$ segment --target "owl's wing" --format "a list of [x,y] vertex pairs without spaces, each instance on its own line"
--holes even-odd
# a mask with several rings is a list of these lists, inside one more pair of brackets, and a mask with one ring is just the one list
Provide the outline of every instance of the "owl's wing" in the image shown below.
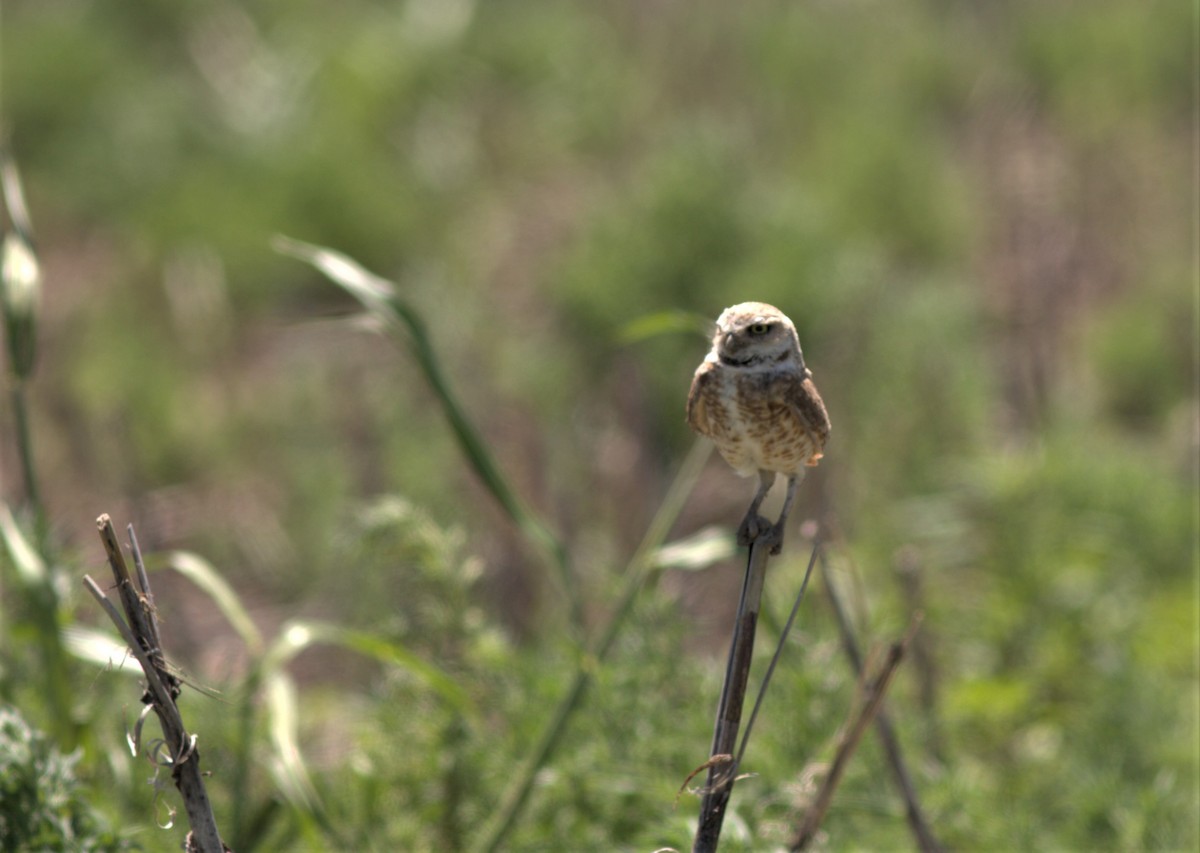
[[691,428],[702,435],[711,436],[713,432],[710,421],[707,400],[714,378],[712,371],[714,367],[712,363],[706,362],[697,369],[692,382],[687,401],[686,412],[686,420]]
[[771,396],[776,402],[786,405],[811,437],[817,450],[809,462],[812,466],[822,455],[821,450],[826,442],[830,433],[830,423],[827,411],[812,379],[811,371],[806,368],[800,374],[790,373],[780,373],[771,384]]

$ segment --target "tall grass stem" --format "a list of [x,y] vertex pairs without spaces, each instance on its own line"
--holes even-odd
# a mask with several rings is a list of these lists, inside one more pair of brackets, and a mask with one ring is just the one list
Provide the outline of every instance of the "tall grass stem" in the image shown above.
[[568,722],[581,705],[584,693],[614,645],[637,597],[654,565],[654,554],[666,539],[712,450],[710,441],[698,440],[684,461],[638,548],[628,563],[622,577],[623,584],[608,621],[592,647],[581,659],[571,682],[543,731],[536,746],[519,768],[472,849],[478,853],[490,853],[497,850],[512,829],[525,806],[537,774],[549,761],[566,731]]
[[421,314],[399,295],[396,284],[372,273],[346,255],[326,248],[279,236],[273,241],[277,251],[310,264],[355,297],[374,318],[381,322],[386,330],[409,349],[440,404],[462,453],[483,484],[522,534],[554,569],[567,599],[573,631],[583,632],[582,601],[565,544],[551,530],[548,524],[518,496],[496,462],[486,443],[460,403],[444,372]]

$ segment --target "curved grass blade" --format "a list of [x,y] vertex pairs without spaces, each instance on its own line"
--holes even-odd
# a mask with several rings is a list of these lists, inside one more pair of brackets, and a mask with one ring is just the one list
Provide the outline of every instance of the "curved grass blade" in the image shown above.
[[299,715],[295,683],[285,668],[286,664],[305,649],[317,644],[337,645],[391,665],[403,667],[433,689],[464,717],[478,718],[478,713],[461,687],[439,670],[402,647],[366,633],[316,621],[293,621],[286,624],[258,664],[248,684],[262,686],[271,751],[270,772],[281,794],[299,815],[311,818],[328,834],[336,835],[336,827],[331,823],[316,789],[299,745]]
[[442,407],[461,451],[481,481],[524,536],[553,565],[568,598],[576,626],[582,626],[582,608],[566,548],[545,523],[519,498],[498,466],[486,444],[454,394],[434,350],[423,318],[408,302],[399,296],[393,283],[368,271],[348,256],[333,250],[280,236],[274,242],[276,250],[311,265],[356,298],[365,309],[408,347]]
[[3,540],[14,568],[24,585],[33,587],[47,582],[48,570],[45,562],[21,530],[7,503],[0,502],[0,536]]
[[618,332],[618,341],[627,344],[640,342],[655,337],[680,333],[697,333],[706,338],[710,338],[714,327],[712,320],[698,313],[679,310],[671,310],[642,315],[623,325]]
[[[42,659],[38,672],[58,737],[63,744],[74,744],[78,729],[72,717],[71,681],[63,646],[62,628],[67,619],[62,607],[58,571],[47,561],[45,549],[41,549],[25,533],[6,502],[0,502],[0,535],[21,588],[25,613],[17,617],[31,625],[37,638],[37,649]],[[34,506],[32,515],[35,528],[41,528],[40,511]]]
[[299,746],[299,724],[298,701],[294,682],[286,672],[277,671],[266,676],[264,696],[271,749],[270,770],[278,789],[289,803],[303,813],[312,814],[321,810],[320,799],[313,784]]
[[11,394],[19,460],[25,484],[25,498],[35,517],[39,539],[44,539],[46,523],[32,447],[27,386],[33,375],[37,354],[37,330],[43,284],[41,266],[34,247],[31,222],[19,172],[7,144],[0,142],[0,191],[10,227],[3,236],[0,252],[0,307],[8,352],[10,373],[13,380]]
[[263,651],[264,639],[233,589],[210,563],[197,555],[189,552],[175,551],[167,554],[162,558],[165,566],[172,569],[190,580],[208,595],[243,641],[252,657],[257,657]]
[[653,557],[653,563],[656,568],[695,571],[704,570],[717,563],[734,557],[737,553],[736,542],[727,529],[714,525],[710,525],[685,538],[664,545],[656,550]]
[[64,628],[62,632],[64,645],[67,651],[77,659],[130,675],[141,676],[142,670],[122,639],[111,633],[80,625],[72,625]]
[[404,669],[431,689],[463,716],[478,720],[478,712],[464,689],[440,669],[424,660],[401,645],[380,638],[372,634],[318,621],[296,621],[288,622],[263,659],[260,666],[267,677],[279,670],[298,654],[312,645],[320,644],[337,646],[388,665]]

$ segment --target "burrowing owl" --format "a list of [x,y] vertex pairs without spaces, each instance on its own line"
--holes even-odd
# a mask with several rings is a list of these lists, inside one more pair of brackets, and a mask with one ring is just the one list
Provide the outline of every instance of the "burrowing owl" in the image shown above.
[[[830,431],[829,417],[803,358],[795,327],[788,317],[772,305],[748,301],[728,308],[719,316],[711,350],[696,371],[687,402],[687,421],[695,431],[712,439],[725,460],[743,477],[759,473],[760,485],[738,532],[738,542],[746,546],[765,535],[774,555],[781,551],[784,526],[799,482],[808,467],[817,464]],[[773,526],[757,513],[778,472],[788,477],[787,493],[780,518]]]

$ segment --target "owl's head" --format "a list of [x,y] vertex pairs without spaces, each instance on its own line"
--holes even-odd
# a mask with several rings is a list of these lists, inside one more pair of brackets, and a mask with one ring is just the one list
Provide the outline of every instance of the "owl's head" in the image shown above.
[[775,307],[761,302],[746,302],[728,308],[719,316],[713,342],[713,352],[722,363],[738,366],[765,365],[780,363],[791,359],[803,369],[803,359],[795,327],[791,320]]

